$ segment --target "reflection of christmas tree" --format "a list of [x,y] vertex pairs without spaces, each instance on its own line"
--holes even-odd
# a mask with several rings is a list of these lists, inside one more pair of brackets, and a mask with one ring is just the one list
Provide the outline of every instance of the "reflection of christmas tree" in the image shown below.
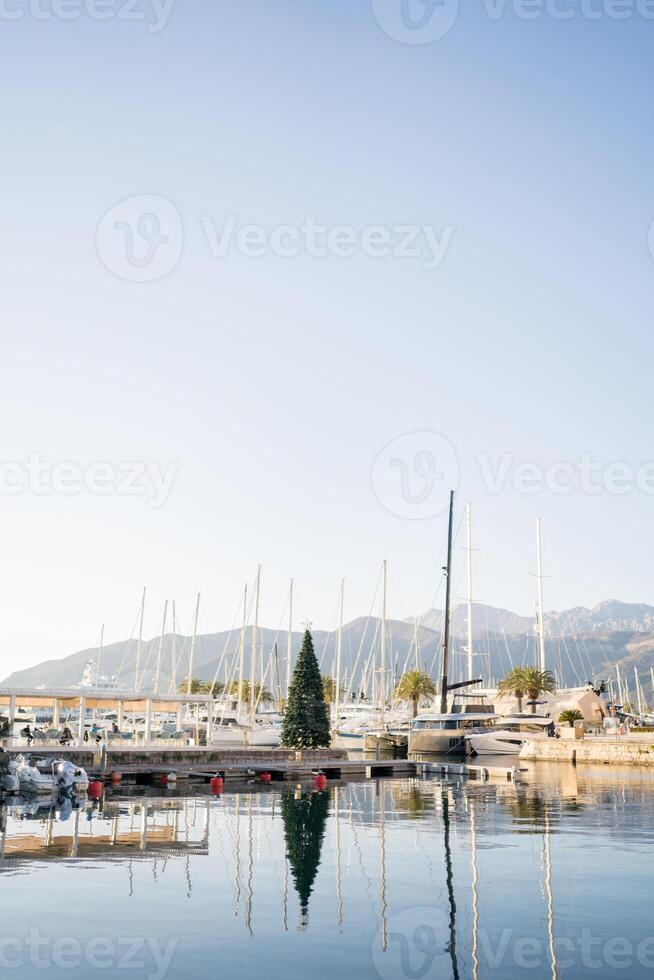
[[305,928],[308,920],[308,903],[320,862],[321,851],[329,805],[329,795],[325,793],[309,793],[296,797],[290,793],[285,793],[282,798],[281,809],[285,834],[287,855],[300,904],[301,915],[300,924],[301,928]]

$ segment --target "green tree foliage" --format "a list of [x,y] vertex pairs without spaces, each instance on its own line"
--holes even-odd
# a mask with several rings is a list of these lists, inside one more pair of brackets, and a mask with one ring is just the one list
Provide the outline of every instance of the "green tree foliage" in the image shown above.
[[583,721],[583,713],[577,709],[567,709],[560,713],[559,720],[562,723],[568,723],[570,727],[574,727],[574,723],[577,721]]
[[322,680],[313,645],[311,633],[307,628],[304,635],[301,651],[298,657],[289,692],[282,730],[282,746],[298,749],[328,747],[330,743],[330,730],[328,710],[325,700]]
[[207,682],[197,678],[191,678],[191,689],[189,693],[188,688],[188,679],[179,684],[178,688],[178,692],[184,694],[188,693],[193,694],[209,694],[215,698],[224,692],[224,684],[220,682]]
[[[262,687],[260,683],[256,681],[254,688],[255,704],[262,703],[272,703],[274,699],[270,691]],[[242,694],[241,701],[246,704],[250,703],[251,697],[251,685],[249,679],[244,679],[242,685]],[[231,695],[238,697],[239,687],[239,682],[235,681],[228,684],[227,692]]]
[[[535,667],[514,667],[510,673],[498,683],[498,690],[500,694],[512,694],[518,700],[518,710],[522,713],[522,703],[525,695],[533,702],[537,701],[542,694],[551,693],[556,693],[556,685],[554,677],[550,671],[543,671]],[[532,713],[535,713],[536,705],[532,704]]]
[[428,698],[433,697],[436,693],[436,688],[434,683],[427,673],[417,670],[410,670],[403,674],[393,693],[393,697],[399,700],[410,701],[412,705],[413,717],[415,718],[417,714],[419,701],[423,698]]

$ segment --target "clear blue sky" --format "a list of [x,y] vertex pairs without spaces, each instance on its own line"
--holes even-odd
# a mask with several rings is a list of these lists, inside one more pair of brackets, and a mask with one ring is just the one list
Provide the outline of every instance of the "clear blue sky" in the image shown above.
[[[390,566],[389,614],[412,616],[429,604],[443,559],[444,515],[409,520],[381,506],[370,469],[382,448],[407,432],[440,432],[455,449],[459,461],[458,504],[474,502],[477,596],[526,614],[534,603],[534,520],[544,520],[546,607],[557,608],[607,599],[654,600],[650,571],[652,495],[640,490],[525,494],[510,482],[493,494],[482,478],[478,456],[549,465],[590,455],[604,466],[620,461],[634,468],[654,458],[651,434],[654,267],[647,232],[654,215],[651,73],[654,21],[640,17],[588,19],[572,1],[573,18],[524,20],[510,6],[494,20],[480,1],[466,0],[449,34],[432,43],[403,44],[383,29],[368,0],[177,0],[163,29],[147,21],[125,21],[116,0],[107,20],[34,17],[25,0],[22,17],[0,20],[2,163],[3,461],[22,461],[34,453],[53,464],[140,461],[179,465],[173,489],[162,507],[149,507],[142,497],[118,494],[0,493],[2,672],[92,645],[103,621],[109,642],[130,632],[142,584],[152,589],[145,632],[155,635],[164,597],[177,599],[182,627],[189,628],[195,591],[204,593],[201,629],[231,626],[242,585],[263,562],[262,619],[277,625],[291,574],[297,580],[297,619],[333,628],[339,579],[347,576],[346,618],[367,612],[383,557]],[[220,229],[230,214],[242,225],[300,226],[308,216],[325,225],[452,228],[441,267],[428,271],[418,258],[355,256],[212,255],[201,219]],[[118,202],[140,195],[162,195],[182,217],[183,247],[176,267],[154,282],[132,282],[108,271],[95,235],[102,216]],[[385,16],[398,19],[401,0],[386,0]],[[462,594],[462,553],[457,546],[457,594]]]

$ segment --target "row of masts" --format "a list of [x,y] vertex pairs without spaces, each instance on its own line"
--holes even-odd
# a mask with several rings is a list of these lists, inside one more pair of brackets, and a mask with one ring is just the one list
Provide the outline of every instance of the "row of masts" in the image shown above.
[[[450,673],[450,632],[454,496],[453,491],[450,496],[447,543],[447,563],[444,567],[446,595],[442,640],[442,668],[439,690],[441,712],[446,712]],[[468,502],[465,510],[467,571],[467,616],[465,645],[467,684],[475,682],[475,644],[473,632],[473,582],[472,505]],[[254,614],[251,637],[249,712],[253,718],[257,707],[257,677],[263,683],[264,673],[263,650],[258,646],[261,584],[261,564],[256,573],[253,604]],[[373,672],[379,675],[376,696],[383,714],[388,698],[387,681],[387,620],[388,564],[384,559],[382,568],[381,626],[378,665]],[[169,615],[172,620],[172,683],[176,683],[179,667],[177,645],[177,621],[175,600],[165,600],[155,667],[153,690],[155,694],[160,694],[165,638]],[[542,524],[539,518],[536,523],[537,593],[535,624],[540,670],[546,670],[545,628],[542,559]],[[343,641],[345,582],[343,577],[339,587],[338,618],[333,678],[334,682],[333,715],[338,719],[343,697]],[[241,633],[239,646],[237,691],[239,709],[243,702],[248,616],[248,584],[243,588]],[[147,588],[141,595],[136,652],[134,690],[141,690],[145,673],[143,666],[143,635]],[[292,578],[289,585],[285,688],[287,697],[292,681],[293,613],[294,583]],[[196,597],[185,693],[191,694],[196,654],[201,595]],[[622,704],[630,702],[627,686],[617,664],[615,668],[619,699]],[[636,684],[636,701],[640,715],[647,709],[638,670],[634,668]],[[96,682],[99,687],[105,628],[103,624],[97,651]],[[418,668],[418,622],[414,621],[415,661]],[[281,699],[281,686],[278,670],[277,685]],[[652,688],[654,692],[654,668],[651,669]],[[355,682],[352,674],[350,684]]]
[[[451,605],[451,573],[453,538],[453,515],[454,493],[451,492],[448,528],[447,563],[444,569],[446,580],[446,596],[442,648],[441,706],[445,711],[449,665],[450,619]],[[466,645],[468,682],[474,679],[472,527],[472,507],[470,503],[466,504],[467,599],[467,641]],[[177,621],[175,600],[165,599],[156,663],[153,689],[155,694],[160,693],[165,637],[170,609],[172,641],[172,678],[176,680],[179,665],[177,657]],[[384,559],[382,566],[381,634],[380,639],[378,696],[382,709],[386,701],[386,693],[388,563]],[[254,715],[256,698],[255,681],[258,666],[263,667],[258,649],[261,577],[261,564],[256,573],[250,663],[253,682],[250,686],[250,713]],[[334,701],[335,716],[339,713],[342,687],[342,639],[344,619],[345,578],[340,584],[334,679],[335,688]],[[541,547],[541,520],[537,521],[538,599],[535,630],[538,636],[541,666],[544,670],[545,659]],[[143,587],[138,618],[138,634],[136,648],[134,690],[139,691],[143,682],[145,671],[143,667],[143,638],[147,588]],[[246,636],[248,617],[248,584],[243,589],[243,611],[239,652],[238,681],[238,701],[240,706],[243,699]],[[288,620],[285,683],[287,695],[290,688],[292,675],[293,611],[293,596],[294,582],[291,578],[288,599]],[[199,592],[196,598],[185,692],[191,695],[197,642],[201,596]],[[100,682],[105,624],[101,628],[96,661],[96,687]],[[418,619],[414,623],[414,641],[418,666]]]

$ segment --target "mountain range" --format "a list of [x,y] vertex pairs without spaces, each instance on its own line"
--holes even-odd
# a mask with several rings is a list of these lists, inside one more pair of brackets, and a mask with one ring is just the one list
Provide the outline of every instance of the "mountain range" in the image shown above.
[[[644,690],[652,687],[651,669],[654,665],[654,606],[607,600],[590,609],[583,606],[546,614],[546,661],[562,685],[568,686],[613,677],[616,664],[633,690],[635,667]],[[537,663],[537,645],[533,619],[500,608],[474,603],[473,608],[474,673],[488,683],[504,675],[513,665]],[[92,673],[114,678],[117,687],[131,689],[135,680],[136,641],[130,638],[104,647],[98,672],[97,648],[89,648],[12,673],[1,686],[24,687],[69,687],[79,684],[87,662]],[[407,665],[417,665],[438,677],[443,612],[432,608],[416,619],[388,621],[387,667],[397,677]],[[354,672],[356,688],[365,674],[369,688],[379,662],[380,621],[374,617],[356,619],[343,627],[342,674],[349,680]],[[192,675],[204,680],[232,678],[240,641],[239,630],[198,635]],[[161,658],[160,691],[173,690],[187,675],[191,641],[188,636],[165,634]],[[267,672],[266,687],[276,689],[278,676],[284,682],[287,634],[263,628],[258,632],[258,647]],[[452,681],[466,678],[467,607],[463,603],[452,608]],[[140,688],[153,689],[160,641],[158,636],[142,643]],[[336,632],[315,630],[312,635],[323,673],[333,672],[336,646]],[[248,628],[245,639],[245,672],[250,675],[252,630]],[[303,633],[295,632],[292,639],[293,657],[299,652]]]

